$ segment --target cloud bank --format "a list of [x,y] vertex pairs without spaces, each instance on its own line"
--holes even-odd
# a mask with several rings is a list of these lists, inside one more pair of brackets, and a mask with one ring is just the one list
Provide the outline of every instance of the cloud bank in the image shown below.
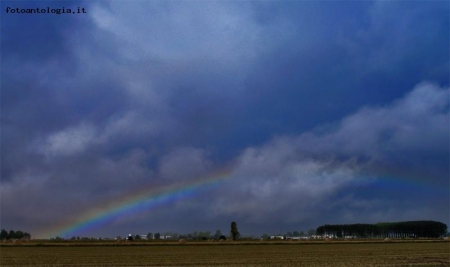
[[[241,232],[250,234],[273,233],[285,229],[307,230],[323,223],[372,222],[395,220],[431,219],[448,222],[449,178],[449,8],[442,2],[276,2],[142,2],[95,1],[86,3],[87,15],[66,17],[2,16],[2,63],[1,76],[1,228],[23,229],[37,235],[54,222],[71,223],[93,208],[101,210],[110,203],[146,188],[155,189],[177,184],[189,185],[201,178],[214,178],[216,173],[226,173],[228,178],[217,187],[199,189],[190,197],[134,214],[80,235],[117,235],[119,231],[134,232],[216,230],[226,232],[232,219],[239,222]],[[27,2],[13,3],[26,9]]]

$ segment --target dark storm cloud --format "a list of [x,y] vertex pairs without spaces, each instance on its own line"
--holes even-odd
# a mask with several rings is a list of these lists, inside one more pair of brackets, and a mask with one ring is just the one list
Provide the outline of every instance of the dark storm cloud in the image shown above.
[[[388,4],[381,2],[371,3],[368,9],[355,8],[358,4],[340,2],[331,4],[326,3],[315,5],[311,4],[307,10],[314,14],[320,14],[309,20],[300,15],[293,24],[292,37],[272,51],[262,56],[258,65],[253,70],[253,74],[249,80],[253,94],[246,96],[252,101],[252,108],[247,109],[246,120],[250,117],[264,122],[271,121],[276,129],[281,128],[285,131],[296,131],[313,127],[320,121],[337,119],[359,108],[361,103],[372,104],[384,103],[393,97],[399,97],[424,80],[438,81],[448,85],[448,64],[449,52],[447,48],[449,33],[441,31],[448,23],[448,7],[443,7],[438,3],[427,5],[421,2]],[[434,19],[423,21],[422,8],[442,14]],[[261,123],[257,129],[273,132],[268,126]],[[314,25],[313,37],[306,35],[310,24]],[[340,9],[341,5],[352,5],[351,14],[345,14],[348,9],[344,8]],[[335,4],[336,10],[329,9]],[[336,20],[342,16],[344,20]]]
[[[421,191],[421,197],[431,196],[429,202],[408,202],[412,187],[397,195],[382,190],[393,185],[384,184],[386,176],[425,184],[431,188],[448,185],[448,91],[449,53],[448,6],[440,2],[389,3],[385,2],[289,2],[285,4],[274,2],[112,2],[83,3],[89,11],[88,15],[69,18],[50,16],[2,16],[2,61],[1,137],[2,141],[1,184],[2,226],[38,229],[52,216],[52,220],[74,219],[92,206],[102,209],[102,204],[142,187],[190,181],[226,167],[230,177],[221,187],[210,192],[200,190],[195,197],[135,216],[144,222],[134,225],[142,232],[150,224],[161,230],[191,229],[191,224],[216,225],[237,218],[249,229],[278,229],[278,225],[308,224],[311,228],[333,216],[341,221],[371,221],[400,218],[447,219],[441,216],[448,207],[441,202],[449,191]],[[133,219],[124,219],[105,227],[102,233],[115,235],[118,228],[133,227]],[[18,211],[17,207],[24,207],[25,213]],[[362,195],[361,188],[369,192]]]
[[[385,218],[413,218],[418,219],[422,216],[430,216],[443,220],[442,214],[445,207],[429,209],[428,204],[443,201],[449,192],[435,190],[448,183],[448,166],[438,161],[425,162],[421,160],[402,167],[405,152],[413,156],[423,150],[434,156],[445,155],[445,149],[448,145],[448,89],[442,89],[431,84],[420,84],[409,94],[402,99],[382,107],[367,107],[341,120],[336,126],[305,133],[299,136],[279,137],[259,147],[246,148],[229,169],[229,178],[221,187],[209,192],[202,192],[194,198],[170,205],[168,209],[152,211],[147,215],[139,214],[132,217],[140,220],[146,218],[154,223],[176,228],[176,223],[164,224],[155,214],[165,218],[170,214],[177,213],[186,223],[201,215],[203,222],[218,223],[217,218],[237,218],[245,225],[279,224],[280,216],[285,223],[300,223],[312,218],[324,220],[323,211],[334,215],[334,209],[342,210],[344,215],[333,221],[370,220]],[[2,193],[8,201],[28,191],[27,197],[40,199],[39,192],[45,188],[53,189],[52,198],[59,196],[60,202],[56,206],[46,197],[40,203],[46,199],[53,212],[58,211],[53,218],[75,216],[94,203],[110,201],[124,193],[147,185],[180,181],[205,175],[212,166],[207,153],[199,149],[185,147],[163,155],[156,173],[146,166],[149,155],[142,151],[136,151],[115,159],[99,158],[87,155],[80,150],[69,148],[56,153],[80,154],[76,157],[59,154],[57,168],[53,168],[51,173],[17,173],[14,186],[7,184]],[[402,187],[406,195],[397,190],[393,195],[377,184],[387,175],[407,182]],[[408,199],[410,190],[425,197],[432,192],[430,201]],[[429,191],[408,186],[408,181],[419,182],[435,188]],[[33,221],[45,221],[46,213],[40,213]],[[426,175],[432,173],[428,169],[438,170],[438,176],[430,177]],[[386,169],[385,165],[396,166],[395,170]],[[362,196],[360,190],[368,191]],[[398,203],[392,207],[393,199]],[[3,205],[13,205],[7,201]],[[66,212],[70,206],[70,215]],[[385,131],[391,132],[387,137]]]

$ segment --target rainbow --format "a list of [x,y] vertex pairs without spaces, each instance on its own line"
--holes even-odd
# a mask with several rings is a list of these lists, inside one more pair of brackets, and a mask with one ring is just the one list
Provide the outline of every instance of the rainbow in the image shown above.
[[118,199],[103,205],[95,206],[82,214],[75,220],[60,223],[56,225],[52,225],[49,229],[45,230],[36,236],[44,238],[53,237],[57,236],[67,238],[78,235],[106,224],[111,223],[125,216],[135,214],[159,206],[163,204],[172,203],[185,198],[192,196],[201,189],[204,189],[216,186],[229,177],[229,171],[220,171],[209,175],[205,178],[183,183],[179,183],[167,186],[147,188],[139,191],[134,191]]

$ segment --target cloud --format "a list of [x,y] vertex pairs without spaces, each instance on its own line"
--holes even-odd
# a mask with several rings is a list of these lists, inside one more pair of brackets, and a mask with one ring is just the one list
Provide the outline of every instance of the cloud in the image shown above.
[[264,148],[260,149],[250,149],[245,151],[238,161],[238,165],[233,172],[231,180],[221,190],[224,194],[219,194],[215,200],[214,210],[216,215],[236,216],[248,223],[272,223],[279,220],[278,216],[282,216],[284,222],[299,222],[316,215],[322,204],[327,202],[336,193],[350,183],[357,183],[358,167],[351,162],[340,162],[337,167],[333,161],[315,161],[311,159],[296,159],[296,154],[290,154],[285,157],[278,157],[272,149]]
[[[433,169],[437,170],[436,180],[442,181],[448,175],[448,171],[445,167],[445,160],[448,156],[449,116],[449,93],[448,88],[442,88],[432,83],[421,83],[403,98],[386,106],[374,107],[364,107],[354,114],[348,116],[341,121],[328,132],[322,133],[306,133],[293,140],[301,149],[317,155],[331,154],[336,156],[355,157],[371,162],[374,168],[394,168],[394,166],[402,166],[400,172],[404,173],[419,172],[422,176]],[[442,157],[443,162],[435,161],[428,163],[420,157],[427,153],[431,157]],[[431,179],[428,177],[422,177],[418,179]]]
[[[448,185],[449,90],[430,83],[421,83],[403,98],[387,105],[374,107],[364,107],[333,125],[324,126],[297,136],[280,136],[259,147],[248,148],[238,157],[229,182],[222,189],[224,193],[217,196],[213,210],[220,214],[238,216],[244,220],[254,222],[277,221],[273,214],[280,214],[284,220],[297,222],[316,216],[331,206],[336,206],[345,191],[352,192],[355,187],[365,187],[376,182],[387,175],[397,179],[414,182]],[[364,214],[372,210],[376,212],[390,205],[387,199],[380,205],[375,192],[365,196],[367,205],[363,208]],[[445,161],[433,160],[425,162],[419,155],[425,153],[434,158],[443,157]],[[357,203],[362,196],[354,196],[352,205],[341,203],[340,209],[346,209]]]
[[[392,185],[383,185],[383,179],[398,179],[405,183],[420,183],[432,188],[448,188],[449,137],[448,47],[448,6],[440,2],[427,3],[347,2],[291,2],[287,3],[265,2],[210,2],[206,3],[144,2],[112,2],[85,2],[89,14],[61,22],[53,17],[2,17],[2,57],[7,68],[2,68],[1,161],[2,209],[10,212],[7,217],[2,216],[2,225],[12,225],[16,222],[40,221],[45,225],[45,212],[37,212],[41,206],[54,212],[54,220],[82,213],[85,208],[110,201],[143,186],[187,182],[224,168],[229,171],[229,179],[216,189],[201,190],[193,197],[141,216],[147,219],[140,224],[165,227],[170,217],[176,230],[181,217],[195,225],[201,220],[212,225],[232,219],[256,223],[263,220],[270,229],[281,223],[310,223],[312,227],[344,211],[348,220],[360,218],[393,218],[397,210],[400,218],[419,217],[405,210],[415,207],[430,217],[440,218],[448,192],[436,190],[423,193],[430,201],[410,200],[410,194],[417,194],[417,188],[396,188],[399,192],[389,191]],[[27,213],[21,215],[17,203],[27,205]],[[17,199],[27,192],[27,202]],[[393,212],[382,212],[389,206]]]
[[[438,213],[444,214],[445,207],[437,205],[446,192],[435,192],[435,197],[426,203],[418,199],[405,202],[411,188],[395,193],[402,196],[403,202],[395,200],[398,205],[391,205],[395,195],[384,194],[381,188],[372,188],[386,175],[397,176],[406,181],[418,181],[432,187],[438,184],[448,184],[448,160],[443,162],[434,158],[448,157],[449,90],[430,83],[421,83],[402,98],[384,106],[367,106],[335,123],[322,126],[296,136],[279,136],[261,145],[246,148],[228,164],[229,178],[218,187],[205,191],[200,190],[195,196],[176,203],[168,204],[169,209],[158,209],[148,214],[136,214],[140,219],[145,218],[157,225],[165,225],[161,219],[169,216],[175,220],[171,225],[176,226],[177,216],[186,216],[186,220],[193,223],[198,216],[211,223],[232,218],[248,225],[296,224],[309,221],[327,220],[334,216],[340,221],[365,220],[380,220],[395,218],[418,218],[420,214],[407,210],[413,207],[425,211],[430,203],[435,203],[433,211],[427,210],[428,219],[441,218]],[[143,186],[177,183],[203,177],[220,166],[205,149],[186,146],[175,148],[157,156],[142,149],[133,151],[122,156],[102,155],[92,149],[88,155],[82,151],[90,148],[97,142],[94,136],[102,136],[89,125],[82,124],[50,135],[44,140],[43,152],[58,154],[58,167],[53,166],[56,161],[47,162],[54,167],[29,168],[25,173],[17,174],[2,190],[2,197],[9,199],[2,202],[2,209],[10,210],[10,218],[25,218],[44,223],[46,213],[20,215],[13,211],[14,199],[27,190],[30,210],[37,207],[31,203],[43,203],[55,212],[54,218],[74,218],[93,203],[105,203]],[[52,188],[52,197],[43,198],[41,194],[43,188]],[[424,162],[418,155],[425,151],[432,159]],[[66,157],[82,152],[84,157]],[[426,173],[432,173],[432,169],[438,175],[430,178]],[[30,188],[28,180],[40,184]],[[55,202],[50,199],[58,199],[58,208]],[[362,189],[365,194],[355,193]],[[132,223],[129,219],[121,223]],[[388,205],[390,212],[384,212]],[[73,139],[74,143],[66,144]],[[86,187],[87,180],[90,186]]]
[[162,157],[159,163],[159,175],[165,179],[173,181],[183,181],[191,179],[197,179],[207,174],[213,170],[211,170],[213,165],[211,161],[207,157],[207,153],[203,150],[190,147],[181,147],[183,148],[178,148],[170,152]]
[[37,145],[37,150],[43,154],[47,156],[67,156],[82,152],[88,147],[96,143],[96,130],[93,126],[85,124],[80,125],[75,127],[70,127],[63,130],[49,135],[42,143]]
[[259,33],[258,27],[252,21],[252,15],[248,8],[248,4],[244,3],[244,8],[224,2],[194,3],[178,3],[174,5],[170,3],[151,3],[137,2],[132,5],[112,2],[107,6],[102,4],[93,4],[91,17],[98,28],[113,35],[115,39],[122,46],[124,58],[139,60],[146,58],[158,61],[168,61],[179,64],[184,64],[190,61],[215,61],[222,65],[252,57],[254,53],[251,49],[243,49],[243,46],[250,48],[249,39],[254,44]]

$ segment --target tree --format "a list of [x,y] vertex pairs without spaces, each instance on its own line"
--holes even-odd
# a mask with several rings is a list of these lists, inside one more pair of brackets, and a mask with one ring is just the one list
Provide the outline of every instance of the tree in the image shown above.
[[301,234],[297,231],[293,231],[293,236],[296,237],[300,236]]
[[0,233],[0,239],[4,240],[7,239],[31,239],[31,234],[24,232],[20,230],[17,231],[11,230],[8,232],[4,229],[2,229]]
[[315,229],[312,229],[308,230],[308,236],[316,235],[316,230]]
[[153,239],[152,233],[148,233],[147,236],[148,241],[149,240]]
[[15,239],[16,237],[15,231],[14,230],[10,230],[8,234],[8,239]]
[[31,234],[27,232],[24,232],[24,234],[23,238],[26,239],[31,239]]
[[237,240],[237,238],[238,238],[240,234],[237,227],[237,223],[233,221],[231,224],[231,235],[233,239],[233,240]]
[[0,239],[5,240],[3,239],[8,239],[8,232],[4,229],[2,229],[0,235]]
[[197,236],[199,240],[200,238],[202,241],[204,236],[205,238],[205,233],[201,231],[199,231]]
[[384,237],[394,238],[417,237],[432,237],[436,238],[444,235],[447,230],[447,225],[443,223],[434,221],[405,221],[403,222],[386,222],[374,224],[349,224],[341,225],[343,224],[331,225],[323,225],[317,228],[317,233],[320,235],[331,235],[339,237],[343,236],[368,237],[379,237],[386,238]]
[[157,240],[159,240],[161,235],[159,234],[161,233],[155,233],[154,238]]
[[135,240],[141,240],[142,239],[140,235],[136,234],[134,237]]
[[222,235],[221,230],[216,230],[216,232],[214,236],[215,239],[219,239],[221,235]]
[[15,232],[15,238],[18,239],[22,239],[24,236],[24,232],[19,230]]

